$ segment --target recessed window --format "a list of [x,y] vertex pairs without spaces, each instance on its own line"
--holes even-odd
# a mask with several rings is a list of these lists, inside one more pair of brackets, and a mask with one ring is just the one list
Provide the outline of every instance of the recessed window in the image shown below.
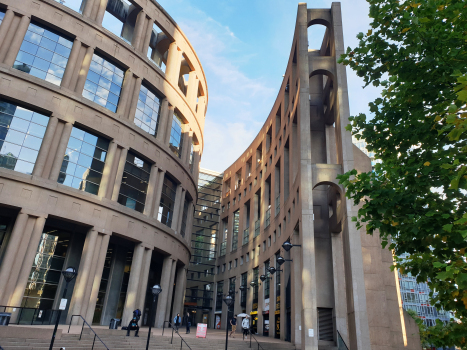
[[170,44],[167,37],[163,31],[153,22],[153,26],[148,50],[147,57],[157,65],[161,70],[165,72],[166,65],[168,53],[168,48]]
[[193,169],[194,153],[194,143],[192,142],[190,151],[189,164],[189,168],[191,173],[193,173]]
[[88,73],[83,93],[84,97],[108,109],[113,112],[116,112],[124,76],[124,71],[105,59],[94,53],[91,63],[90,69]]
[[5,12],[4,12],[0,10],[0,26],[2,22],[5,15]]
[[158,220],[162,223],[170,227],[171,227],[173,216],[175,200],[177,184],[165,175],[164,179],[163,188],[160,203],[159,205]]
[[101,181],[107,153],[109,141],[101,137],[92,134],[76,127],[73,127],[57,182],[74,188],[97,195]]
[[243,265],[244,259],[243,254],[240,258],[240,265]]
[[249,262],[249,253],[246,253],[246,262]]
[[0,99],[0,167],[9,169],[28,174],[32,174],[35,163],[49,119],[48,117]]
[[136,111],[134,123],[139,127],[152,135],[157,135],[159,122],[160,108],[160,98],[142,83],[138,99],[137,109]]
[[142,213],[144,209],[146,198],[148,183],[150,175],[151,164],[139,158],[131,152],[128,152],[118,199],[119,203],[129,208],[133,209]]
[[180,159],[181,157],[183,144],[182,131],[182,121],[175,111],[174,111],[172,122],[172,126],[169,146],[173,153],[179,157]]
[[56,85],[60,85],[66,67],[73,43],[72,40],[34,23],[30,23],[28,29],[13,67],[14,68],[30,74],[34,76],[52,83]]
[[[188,215],[188,210],[189,204],[188,200],[185,199],[183,209],[182,219],[182,223],[180,231],[180,235],[183,237],[185,237],[186,227]],[[206,218],[207,220],[207,217]]]
[[108,0],[105,13],[103,18],[102,25],[105,28],[131,45],[136,22],[140,9],[133,5],[128,0]]

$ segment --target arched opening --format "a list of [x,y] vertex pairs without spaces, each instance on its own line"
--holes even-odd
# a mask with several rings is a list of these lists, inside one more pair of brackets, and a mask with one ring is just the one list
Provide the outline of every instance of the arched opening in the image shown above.
[[314,20],[309,23],[307,32],[308,34],[308,51],[316,51],[318,56],[330,56],[331,54],[330,26],[328,22],[324,20]]
[[159,67],[164,73],[166,67],[168,52],[171,41],[169,38],[156,23],[153,23],[153,27],[151,32],[151,36],[148,50],[147,57]]

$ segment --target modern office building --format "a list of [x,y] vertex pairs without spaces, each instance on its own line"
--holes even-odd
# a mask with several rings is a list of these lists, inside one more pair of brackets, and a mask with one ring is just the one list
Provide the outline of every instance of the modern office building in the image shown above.
[[[345,189],[338,183],[337,176],[353,169],[363,172],[372,171],[371,159],[352,144],[352,135],[346,128],[349,123],[349,106],[345,67],[336,62],[344,50],[340,3],[333,3],[330,9],[308,9],[306,4],[300,2],[289,59],[278,95],[260,132],[239,158],[223,172],[221,210],[218,236],[213,316],[219,316],[221,328],[227,325],[227,305],[221,301],[231,290],[235,298],[233,314],[246,313],[252,317],[254,332],[290,341],[299,349],[334,348],[342,339],[350,349],[419,349],[418,329],[413,319],[404,312],[400,300],[396,274],[390,270],[392,256],[390,251],[382,249],[379,236],[367,236],[365,227],[358,229],[350,217],[357,215],[358,206],[345,198]],[[321,47],[315,51],[308,48],[308,27],[322,24],[326,29]]]
[[157,305],[156,326],[182,310],[188,264],[191,256],[190,247],[193,212],[196,201],[199,162],[203,147],[203,132],[207,101],[207,86],[201,63],[186,36],[160,5],[154,1],[132,0],[70,0],[57,2],[52,0],[0,0],[0,305],[24,307],[13,312],[12,321],[32,324],[50,321],[51,309],[57,309],[65,286],[60,271],[69,266],[75,267],[79,273],[68,289],[68,304],[61,321],[69,321],[72,314],[82,315],[89,323],[107,325],[112,317],[122,319],[124,325],[128,323],[134,309],[139,308],[143,311],[143,324],[147,324],[152,297],[146,298],[148,287],[158,283],[163,287]]

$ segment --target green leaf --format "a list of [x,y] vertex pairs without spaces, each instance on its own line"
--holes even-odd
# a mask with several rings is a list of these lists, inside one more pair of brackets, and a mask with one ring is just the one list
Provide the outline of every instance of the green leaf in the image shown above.
[[437,213],[434,211],[429,211],[426,215],[427,217],[431,217],[435,215]]
[[452,229],[453,225],[454,224],[447,224],[443,226],[443,230],[448,232],[450,233]]

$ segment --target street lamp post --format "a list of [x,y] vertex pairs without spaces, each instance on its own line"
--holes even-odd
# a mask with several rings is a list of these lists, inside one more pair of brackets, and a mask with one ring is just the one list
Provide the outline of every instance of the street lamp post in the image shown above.
[[230,295],[227,295],[223,300],[224,302],[227,306],[227,312],[226,331],[226,337],[225,350],[229,349],[228,348],[228,322],[229,310],[231,306],[234,302],[234,298]]
[[[67,269],[61,272],[66,282],[65,287],[62,298],[63,300],[66,296],[67,291],[69,282],[73,280],[76,277],[77,273],[75,268],[73,267],[68,267]],[[53,350],[53,347],[56,334],[57,331],[60,318],[61,317],[62,305],[60,305],[58,312],[51,341],[50,343],[49,350]],[[66,303],[65,306],[66,308]]]
[[158,297],[158,295],[161,293],[162,289],[160,286],[161,285],[154,285],[151,290],[153,297],[152,302],[150,308],[149,327],[147,342],[146,349],[147,350],[149,349],[150,338],[152,325],[153,319],[152,311],[154,307],[154,305],[158,305],[156,304]]
[[293,247],[301,247],[301,245],[299,245],[293,244],[288,241],[287,241],[283,243],[282,246],[284,249],[284,250],[288,252]]

